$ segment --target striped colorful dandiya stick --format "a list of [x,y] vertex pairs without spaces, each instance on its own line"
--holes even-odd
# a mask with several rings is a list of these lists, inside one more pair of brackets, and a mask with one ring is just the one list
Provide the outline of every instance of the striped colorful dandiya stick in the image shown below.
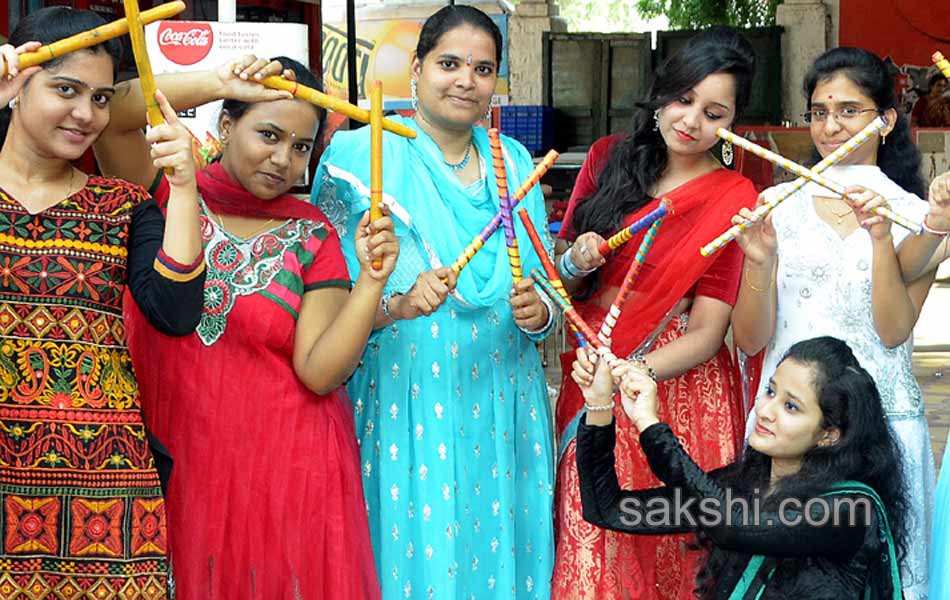
[[[370,90],[370,152],[371,156],[370,175],[370,221],[374,222],[382,217],[381,205],[383,196],[382,183],[383,168],[382,163],[382,153],[383,131],[382,127],[383,115],[383,101],[382,84],[380,80],[375,80]],[[382,262],[379,258],[372,262],[372,268],[379,270],[382,266]]]
[[[501,211],[493,218],[461,253],[451,266],[457,276],[464,267],[491,236],[503,223]],[[533,170],[526,180],[521,184],[514,194],[512,207],[516,206],[538,182],[559,157],[559,152],[551,150]]]
[[[78,50],[88,48],[129,33],[129,23],[126,17],[63,39],[41,47],[34,51],[21,54],[18,61],[19,69],[25,69]],[[182,12],[187,7],[183,1],[176,1],[159,5],[151,9],[139,13],[140,20],[143,25],[172,17]],[[7,75],[4,71],[0,76]]]
[[[554,288],[564,299],[568,305],[572,305],[570,297],[557,271],[555,266],[548,255],[540,237],[529,216],[526,209],[520,209],[517,213],[525,228],[533,247],[539,258],[548,280]],[[584,346],[585,340],[582,334],[571,324],[571,327],[578,339],[579,344]]]
[[[262,79],[259,83],[267,87],[290,92],[293,96],[321,107],[344,115],[354,120],[364,123],[370,123],[370,111],[351,104],[343,100],[279,76],[270,76]],[[403,137],[412,139],[416,137],[416,131],[411,128],[388,119],[383,119],[382,128]]]
[[647,231],[630,266],[623,282],[603,321],[599,334],[600,340],[606,345],[610,346],[612,332],[618,320],[624,305],[627,301],[633,289],[637,276],[645,261],[646,257],[653,245],[658,231],[662,225],[664,218],[660,218],[653,222]]
[[947,60],[941,52],[938,51],[933,53],[932,58],[933,62],[938,68],[941,72],[946,78],[950,79],[950,61]]
[[[812,171],[819,174],[834,165],[869,140],[887,126],[887,121],[882,117],[878,117],[853,137],[813,167]],[[754,210],[753,213],[758,221],[764,218],[781,203],[808,183],[808,179],[801,177],[794,181],[790,187]],[[713,254],[722,248],[748,228],[749,224],[742,223],[733,226],[725,232],[701,248],[700,253],[705,257]]]
[[550,281],[548,281],[538,269],[532,269],[531,276],[534,280],[563,313],[570,323],[593,347],[599,351],[606,346],[597,338],[597,336],[591,328],[577,312],[575,308],[558,292]]
[[544,293],[554,302],[567,318],[569,323],[579,331],[587,340],[599,356],[607,361],[612,367],[620,361],[613,353],[608,346],[602,343],[590,327],[570,304],[565,301],[553,286],[538,269],[533,269],[530,275],[541,288]]
[[[762,147],[725,129],[719,128],[716,135],[764,159],[829,190],[848,200],[845,186],[836,183],[819,174],[780,155]],[[898,214],[886,207],[881,206],[875,209],[874,213],[890,220],[916,234],[923,231],[922,225],[914,222]]]
[[508,194],[507,177],[499,133],[496,128],[491,128],[488,132],[493,167],[499,198],[509,260],[512,276],[515,283],[519,282],[523,277],[517,240],[514,227],[511,199]]
[[663,198],[658,207],[626,228],[607,239],[597,248],[601,256],[605,256],[618,248],[630,240],[638,232],[652,225],[654,222],[672,212],[672,204],[667,198]]

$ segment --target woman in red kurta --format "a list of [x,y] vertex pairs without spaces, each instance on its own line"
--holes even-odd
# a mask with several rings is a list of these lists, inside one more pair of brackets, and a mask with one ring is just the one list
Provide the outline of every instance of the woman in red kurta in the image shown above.
[[[203,312],[195,334],[182,338],[165,337],[147,324],[132,301],[126,304],[129,343],[140,382],[147,425],[167,446],[175,462],[167,495],[170,552],[179,600],[218,598],[276,599],[281,598],[380,598],[366,516],[352,408],[341,385],[356,366],[369,334],[384,284],[396,261],[396,243],[388,217],[371,224],[365,215],[357,234],[362,270],[352,289],[337,234],[319,209],[286,193],[306,170],[321,116],[312,105],[288,98],[250,104],[226,100],[219,125],[224,145],[222,157],[197,174],[203,243],[207,266]],[[235,78],[228,72],[158,78],[158,85],[185,107],[206,99],[218,76],[227,90]],[[106,169],[122,171],[139,178],[156,176],[156,171],[138,172],[129,156],[142,145],[135,130],[113,131],[97,149]],[[130,90],[115,109],[128,118],[135,103]],[[290,64],[304,85],[317,85],[304,67]],[[155,198],[164,198],[165,179],[156,181]],[[263,73],[280,73],[280,64],[271,63]],[[372,267],[373,258],[382,260],[382,269]],[[253,99],[261,90],[244,90]]]
[[[753,68],[749,43],[730,30],[716,29],[697,36],[661,69],[631,136],[612,136],[595,142],[578,177],[560,237],[575,243],[558,264],[574,293],[577,310],[595,330],[599,328],[643,239],[643,231],[608,257],[601,257],[595,248],[605,237],[656,209],[662,197],[672,201],[673,212],[664,222],[613,332],[612,350],[619,357],[635,357],[642,369],[654,372],[660,383],[660,412],[703,469],[719,468],[734,459],[741,439],[744,412],[730,352],[723,342],[741,273],[742,254],[732,243],[713,257],[703,258],[698,249],[730,226],[730,208],[753,205],[757,195],[750,181],[719,164],[708,151],[716,144],[715,128],[729,126],[746,103]],[[556,504],[558,536],[553,598],[692,598],[698,551],[689,549],[686,536],[629,536],[605,530],[583,521],[576,467],[574,438],[585,400],[569,375],[574,352],[562,356],[563,380],[556,415],[560,448]],[[622,411],[617,411],[617,472],[622,486],[658,486],[639,446],[637,432]]]

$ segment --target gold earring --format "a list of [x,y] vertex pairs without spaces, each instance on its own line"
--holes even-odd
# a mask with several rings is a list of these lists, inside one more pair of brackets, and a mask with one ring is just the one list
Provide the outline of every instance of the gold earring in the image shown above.
[[887,132],[884,132],[882,135],[882,145],[886,145],[886,142]]

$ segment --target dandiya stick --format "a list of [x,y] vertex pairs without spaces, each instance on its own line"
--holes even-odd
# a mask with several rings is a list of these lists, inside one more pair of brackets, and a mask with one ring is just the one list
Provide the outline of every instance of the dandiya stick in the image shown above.
[[[830,180],[818,173],[758,145],[727,130],[721,128],[716,131],[718,136],[795,174],[805,178],[841,196],[845,199],[850,199],[843,186]],[[874,213],[890,220],[916,234],[923,231],[923,226],[896,213],[890,209],[882,206],[875,209]]]
[[[453,263],[451,267],[457,275],[491,236],[502,224],[502,215],[500,211],[470,243]],[[532,171],[526,179],[515,192],[513,199],[513,207],[517,205],[538,182],[559,157],[559,153],[551,149],[544,158]]]
[[150,126],[155,127],[166,122],[155,97],[156,87],[155,81],[147,51],[144,31],[137,0],[122,0],[125,11],[125,16],[128,26],[132,49],[142,91]]
[[[883,117],[878,117],[853,137],[817,164],[812,169],[815,173],[819,173],[836,164],[846,156],[865,143],[887,126],[887,122]],[[800,177],[786,190],[755,209],[753,213],[757,220],[763,219],[782,202],[807,184],[809,179]],[[738,236],[742,232],[749,228],[749,224],[742,223],[733,226],[718,237],[701,248],[700,252],[704,257],[712,255]]]
[[662,225],[664,218],[660,218],[654,221],[646,233],[630,266],[623,282],[603,321],[599,334],[600,340],[606,345],[610,345],[613,328],[615,327],[624,305],[627,301],[632,291],[639,272],[645,262],[646,257],[653,245],[658,231]]
[[[137,0],[123,0],[123,4],[134,58],[145,105],[149,124],[152,127],[156,127],[166,122],[156,99],[156,85],[147,50],[143,24]],[[174,169],[167,166],[164,170],[166,175],[173,175]]]
[[[295,97],[306,101],[326,109],[335,111],[357,121],[364,123],[370,123],[370,111],[351,104],[343,100],[323,93],[317,90],[279,76],[270,76],[262,79],[259,83],[267,87],[290,92]],[[407,138],[415,138],[417,134],[413,129],[388,119],[383,119],[383,129]]]
[[932,55],[932,59],[934,63],[946,78],[950,79],[950,61],[947,60],[941,52],[937,51]]
[[532,278],[542,289],[549,298],[555,303],[578,333],[582,336],[596,349],[601,352],[606,347],[597,337],[591,328],[576,311],[576,310],[555,288],[549,280],[545,279],[540,270],[534,269],[531,273]]
[[513,206],[508,191],[506,171],[499,133],[496,128],[491,128],[488,132],[494,173],[501,207],[501,211],[508,252],[509,262],[514,282],[518,283],[523,277],[517,240],[514,227],[512,210]]
[[672,204],[667,198],[663,198],[658,207],[626,228],[607,239],[598,247],[598,251],[601,256],[605,256],[618,248],[630,240],[635,234],[651,225],[657,220],[664,217],[672,211]]
[[549,281],[545,279],[539,270],[533,269],[530,275],[541,288],[543,292],[554,302],[567,318],[569,323],[587,339],[598,355],[607,361],[610,366],[616,365],[620,360],[612,352],[609,347],[601,342],[590,327],[577,312],[575,308],[564,300]]
[[[539,258],[548,280],[554,288],[564,299],[571,306],[570,297],[557,271],[555,266],[548,255],[540,237],[529,216],[526,209],[522,209],[517,212],[525,228],[533,247]],[[585,345],[585,340],[582,334],[571,324],[571,327],[578,339],[579,345]]]
[[[370,90],[371,110],[370,108],[371,162],[370,170],[371,188],[370,222],[374,222],[382,217],[381,205],[383,192],[382,187],[382,151],[383,131],[382,127],[383,115],[383,103],[382,84],[380,80],[375,80]],[[374,269],[381,269],[382,261],[378,259],[373,261],[372,265]]]
[[[18,61],[19,68],[23,69],[40,64],[72,52],[94,46],[129,33],[129,22],[125,17],[84,32],[63,39],[41,47],[34,51],[21,54]],[[139,14],[142,25],[171,17],[183,11],[187,7],[183,1],[177,1],[162,4]]]

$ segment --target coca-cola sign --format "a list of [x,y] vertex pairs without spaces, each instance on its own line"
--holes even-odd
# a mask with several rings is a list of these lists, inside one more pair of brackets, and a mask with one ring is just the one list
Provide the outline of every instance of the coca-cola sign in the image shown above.
[[163,55],[173,62],[180,65],[192,65],[206,57],[210,52],[213,42],[213,32],[209,24],[198,22],[187,22],[165,21],[159,25],[158,34],[158,45]]

